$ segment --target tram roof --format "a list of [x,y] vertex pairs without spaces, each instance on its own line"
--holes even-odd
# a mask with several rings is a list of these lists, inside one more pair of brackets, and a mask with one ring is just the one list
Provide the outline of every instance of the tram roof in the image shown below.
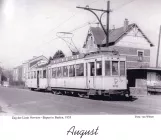
[[49,64],[47,63],[45,64],[43,64],[36,67],[37,68],[43,68],[47,66]]
[[[117,57],[119,56],[118,55],[115,55],[111,52],[106,52],[108,51],[104,52],[95,52],[87,54],[82,54],[70,56],[68,57],[60,58],[52,60],[51,61],[48,65],[56,64],[59,63],[66,62],[74,60],[76,60],[84,58],[93,57],[103,55],[112,56],[110,57],[114,56],[112,57]],[[118,57],[125,58],[124,57],[124,56],[120,56]]]

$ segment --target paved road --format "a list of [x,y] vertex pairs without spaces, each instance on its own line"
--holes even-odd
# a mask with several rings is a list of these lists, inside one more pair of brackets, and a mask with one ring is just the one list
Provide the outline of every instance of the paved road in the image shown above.
[[79,115],[89,115],[96,114],[94,115],[105,114],[160,114],[161,112],[161,96],[154,96],[140,97],[137,99],[133,101],[116,101],[118,100],[108,101],[94,100],[75,97],[66,96],[60,95],[54,95],[50,93],[32,91],[24,89],[9,88],[1,87],[0,88],[0,104],[1,108],[0,109],[1,115],[7,114],[28,115],[43,115],[41,114],[48,115],[63,115],[67,114],[74,115],[74,114]]

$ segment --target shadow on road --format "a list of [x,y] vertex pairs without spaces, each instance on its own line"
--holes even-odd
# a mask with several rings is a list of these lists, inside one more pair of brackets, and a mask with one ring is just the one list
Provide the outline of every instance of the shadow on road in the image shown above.
[[90,99],[95,100],[109,101],[128,101],[132,102],[138,99],[139,98],[134,97],[126,98],[128,97],[120,96],[115,96],[111,97],[94,97]]
[[47,94],[51,94],[59,96],[66,96],[74,98],[81,98],[93,100],[109,101],[131,101],[132,102],[138,99],[137,97],[132,97],[128,98],[124,96],[117,96],[119,95],[109,97],[107,96],[101,96],[103,97],[99,96],[93,96],[92,98],[84,97],[80,97],[77,95],[78,96],[74,95],[76,96],[69,94],[71,95],[67,94],[53,94],[52,92],[44,90],[35,90],[33,91]]

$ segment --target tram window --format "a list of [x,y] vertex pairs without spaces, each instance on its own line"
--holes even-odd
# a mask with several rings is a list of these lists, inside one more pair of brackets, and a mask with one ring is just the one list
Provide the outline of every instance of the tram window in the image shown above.
[[56,68],[52,68],[52,78],[56,78]]
[[52,70],[48,69],[48,78],[50,78],[50,71]]
[[34,78],[36,78],[36,71],[34,71]]
[[36,78],[35,75],[35,71],[33,71],[33,79]]
[[88,76],[88,64],[86,62],[86,69],[85,67],[86,71],[86,76]]
[[30,72],[28,72],[28,79],[30,79]]
[[77,64],[76,67],[76,76],[84,76],[84,64],[82,62],[81,64]]
[[102,74],[102,61],[97,61],[96,64],[96,74],[97,76],[101,76]]
[[49,78],[53,77],[52,76],[52,69],[49,69]]
[[41,78],[41,69],[39,72],[39,78]]
[[32,73],[30,71],[30,79],[32,79]]
[[36,71],[34,71],[33,74],[33,78],[36,78]]
[[90,62],[90,76],[94,76],[95,74],[95,69],[94,62]]
[[68,70],[67,66],[63,66],[63,75],[64,77],[68,77]]
[[49,73],[49,77],[52,78],[52,69],[48,69],[50,70]]
[[32,72],[30,72],[30,79],[32,79]]
[[44,71],[40,71],[40,78],[43,78],[43,73],[42,72]]
[[33,79],[33,75],[31,71],[31,79]]
[[74,77],[75,75],[75,69],[74,65],[70,65],[72,66],[69,66],[69,77]]
[[111,71],[110,67],[111,69],[110,65],[110,61],[105,61],[105,75],[107,76],[111,75],[110,69]]
[[46,78],[46,70],[43,70],[43,78]]
[[58,67],[57,73],[57,77],[61,77],[62,75],[62,67]]
[[120,61],[120,76],[124,76],[125,74],[125,62],[124,61]]
[[112,61],[112,75],[118,75],[119,74],[118,71],[118,61]]
[[34,70],[32,73],[32,77],[34,80]]

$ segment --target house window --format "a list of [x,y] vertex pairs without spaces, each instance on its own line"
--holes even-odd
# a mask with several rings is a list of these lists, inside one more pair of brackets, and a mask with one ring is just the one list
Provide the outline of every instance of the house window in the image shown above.
[[138,51],[138,61],[143,61],[143,51]]
[[93,46],[93,37],[91,35],[90,46]]

